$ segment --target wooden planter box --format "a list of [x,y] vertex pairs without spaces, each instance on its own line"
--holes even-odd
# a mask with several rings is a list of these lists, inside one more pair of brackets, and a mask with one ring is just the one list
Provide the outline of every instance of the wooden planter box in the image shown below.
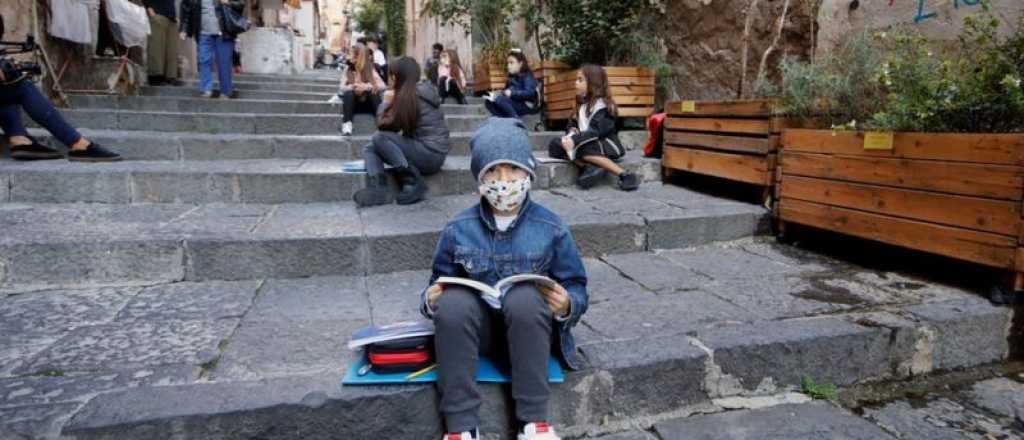
[[765,198],[769,196],[775,177],[776,156],[779,148],[781,130],[790,124],[784,119],[773,117],[774,103],[765,100],[711,102],[693,101],[672,102],[665,107],[668,114],[665,124],[663,157],[662,165],[666,172],[682,171],[726,179],[764,187]]
[[491,90],[499,90],[504,88],[507,82],[507,70],[503,63],[483,62],[474,63],[474,74],[473,89],[475,94],[482,94]]
[[[607,73],[612,96],[618,106],[618,117],[641,117],[645,118],[654,112],[655,96],[655,75],[651,70],[638,67],[624,67],[610,66],[604,68]],[[572,70],[552,75],[546,79],[544,91],[544,99],[546,108],[545,119],[551,121],[571,119],[576,98],[575,81],[578,70]]]
[[891,138],[854,132],[790,129],[783,132],[776,214],[783,231],[786,223],[797,223],[1008,270],[1016,274],[1014,285],[1018,290],[1024,286],[1024,264],[1022,206],[1024,191],[1024,134],[942,134],[896,133]]
[[[474,82],[473,86],[475,94],[482,94],[491,90],[502,90],[506,85],[508,76],[506,66],[502,63],[477,63],[474,67]],[[545,80],[550,77],[569,68],[567,65],[559,61],[551,60],[537,61],[529,61],[532,70],[537,81],[541,84],[545,84]]]

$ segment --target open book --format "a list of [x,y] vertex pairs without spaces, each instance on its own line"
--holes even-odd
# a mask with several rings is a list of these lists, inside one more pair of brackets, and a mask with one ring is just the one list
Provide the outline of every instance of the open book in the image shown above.
[[499,281],[493,286],[471,279],[458,277],[440,277],[435,282],[439,284],[451,284],[465,286],[479,291],[483,300],[490,306],[495,309],[501,309],[501,299],[515,284],[525,282],[533,282],[551,286],[558,285],[555,281],[543,275],[531,274],[521,274],[508,277]]
[[499,91],[495,90],[496,91],[490,91],[483,95],[483,99],[493,102],[494,101],[500,96],[503,94],[503,91]]
[[420,320],[422,321],[408,321],[379,326],[370,326],[359,329],[352,336],[348,344],[349,349],[355,350],[366,345],[383,342],[422,336],[429,336],[434,334],[435,330],[432,322]]

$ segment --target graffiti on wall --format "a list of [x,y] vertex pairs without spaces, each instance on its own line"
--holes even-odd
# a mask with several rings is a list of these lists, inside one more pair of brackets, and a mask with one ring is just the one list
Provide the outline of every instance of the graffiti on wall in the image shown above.
[[[915,24],[934,19],[938,17],[938,13],[926,4],[926,0],[917,0],[918,4],[916,15],[914,19]],[[961,6],[978,6],[981,4],[981,0],[947,0],[952,2],[954,9],[960,9]],[[890,0],[890,6],[892,6],[895,0]]]

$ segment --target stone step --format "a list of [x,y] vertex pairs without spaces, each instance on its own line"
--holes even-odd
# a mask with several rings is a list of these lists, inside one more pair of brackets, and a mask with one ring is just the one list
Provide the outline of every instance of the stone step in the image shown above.
[[[325,92],[302,92],[250,90],[238,89],[240,99],[278,100],[299,101],[316,101],[321,102],[325,101],[335,94],[336,90],[332,90]],[[165,96],[188,97],[198,98],[199,96],[197,89],[190,87],[183,87],[147,86],[142,88],[141,94],[145,96]],[[483,104],[483,99],[476,97],[467,97],[467,104]]]
[[318,72],[314,74],[279,75],[267,74],[255,74],[249,73],[233,74],[234,81],[249,82],[276,83],[295,83],[325,85],[337,85],[341,78],[340,72],[326,72],[322,73]]
[[[435,196],[412,206],[392,205],[359,210],[350,202],[268,205],[209,204],[196,206],[177,204],[0,204],[0,294],[57,287],[180,281],[235,280],[385,273],[429,268],[437,237],[446,220],[479,201],[479,196],[468,193],[454,196]],[[766,212],[764,207],[716,198],[673,186],[650,182],[628,196],[607,186],[584,191],[571,188],[533,191],[533,198],[559,214],[571,228],[583,255],[594,256],[673,248],[745,237],[765,231]]]
[[[165,161],[182,160],[186,161],[260,159],[332,159],[347,160],[362,159],[362,147],[370,142],[371,136],[314,135],[310,136],[284,135],[207,134],[179,132],[171,134],[164,132],[81,129],[83,136],[116,150],[128,160]],[[450,136],[452,156],[469,155],[469,144],[473,132],[454,132]],[[530,132],[534,150],[545,151],[550,140],[561,136],[562,132]],[[42,129],[30,129],[30,134],[39,141],[61,151],[67,150],[50,133]],[[620,138],[627,146],[636,147],[646,141],[646,133],[633,131],[620,132]],[[10,157],[5,146],[0,146],[0,157]]]
[[[336,93],[338,88],[338,83],[332,84],[312,84],[281,82],[260,82],[236,81],[232,83],[235,90],[244,91],[275,91],[298,92],[307,92],[331,94]],[[186,80],[184,88],[199,91],[197,80]],[[219,85],[214,81],[214,90],[219,90]]]
[[[220,113],[260,113],[283,114],[322,114],[339,115],[342,107],[324,102],[306,101],[259,100],[239,99],[232,100],[174,97],[128,96],[96,95],[72,95],[70,100],[72,109],[99,109],[141,111],[188,112],[211,114]],[[482,105],[468,105],[446,104],[441,107],[445,114],[454,115],[458,114],[486,116],[490,115]]]
[[[214,113],[170,112],[88,109],[70,109],[61,111],[74,126],[83,128],[175,132],[242,134],[300,134],[307,135],[340,134],[341,114],[280,114],[258,113]],[[449,130],[455,132],[475,131],[487,117],[482,115],[455,114],[444,117]],[[355,134],[370,134],[376,131],[375,117],[368,114],[358,114],[353,121]],[[29,120],[30,126],[39,127],[35,122]]]
[[[779,439],[889,439],[872,423],[824,402],[791,404],[747,411],[726,411],[773,402],[807,402],[807,397],[796,393],[804,377],[841,387],[998,362],[1006,357],[1012,309],[996,307],[970,292],[886,270],[854,266],[796,248],[752,239],[665,251],[632,253],[586,259],[590,307],[573,333],[587,364],[581,371],[566,373],[566,383],[552,385],[551,420],[566,438],[591,438],[588,434],[621,427],[647,427],[664,439],[760,439],[773,432]],[[134,287],[49,290],[7,298],[4,317],[14,331],[4,335],[20,343],[0,357],[0,428],[30,436],[42,432],[82,439],[141,438],[428,439],[441,437],[436,393],[434,385],[338,386],[341,377],[358,355],[344,348],[353,330],[370,323],[384,324],[417,317],[419,293],[429,278],[427,270],[385,274],[235,282],[185,282]],[[483,384],[482,430],[488,439],[509,438],[512,415],[508,387]],[[989,408],[1013,423],[1014,382],[1005,379],[973,390],[965,397],[974,408]],[[870,408],[864,416],[912,438],[928,438],[924,416]],[[830,283],[845,292],[829,302]],[[697,413],[718,413],[678,419],[665,418]],[[328,260],[325,248],[312,255]],[[46,323],[37,322],[40,311],[46,311]],[[823,300],[806,301],[817,291]]]
[[[85,165],[69,161],[0,162],[0,181],[5,181],[7,197],[0,197],[0,201],[31,203],[272,203],[314,203],[351,201],[354,192],[365,186],[364,174],[341,173],[345,161],[332,159],[276,159],[270,160],[148,161],[126,161],[113,163]],[[476,193],[477,184],[470,171],[469,156],[449,156],[440,172],[425,178],[433,196]],[[573,164],[561,163],[540,163],[534,188],[547,189],[573,186],[579,171]],[[622,163],[622,167],[635,171],[646,181],[660,181],[660,160],[642,158],[639,151],[633,151]],[[614,176],[609,175],[605,178],[609,185],[614,183]]]

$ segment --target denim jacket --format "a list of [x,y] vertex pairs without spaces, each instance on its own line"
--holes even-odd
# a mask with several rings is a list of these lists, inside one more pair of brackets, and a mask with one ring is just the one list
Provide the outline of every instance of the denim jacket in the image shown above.
[[[527,198],[518,216],[505,232],[498,230],[493,215],[488,207],[480,203],[463,211],[452,219],[443,230],[434,255],[430,286],[441,276],[467,277],[491,285],[506,277],[522,273],[533,273],[545,275],[560,283],[568,292],[570,301],[570,313],[567,319],[557,321],[558,343],[563,360],[569,368],[576,370],[582,367],[571,331],[588,308],[587,279],[586,271],[572,234],[557,215]],[[421,312],[430,319],[432,313],[424,299]]]

